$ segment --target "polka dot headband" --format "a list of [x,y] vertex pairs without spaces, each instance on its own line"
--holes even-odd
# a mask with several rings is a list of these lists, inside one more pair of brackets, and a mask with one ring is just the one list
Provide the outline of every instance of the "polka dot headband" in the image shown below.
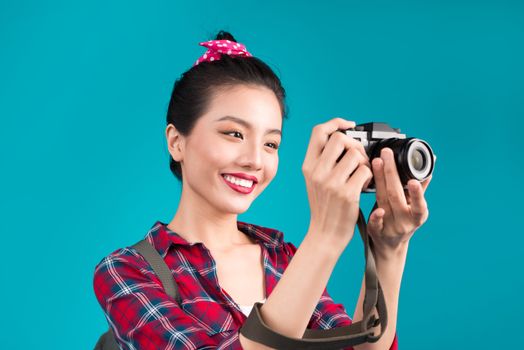
[[202,62],[207,61],[212,61],[219,60],[222,54],[225,54],[233,56],[250,57],[253,55],[248,52],[246,48],[243,44],[228,40],[208,40],[210,41],[198,43],[200,45],[208,48],[208,50],[197,60],[193,66],[195,66]]

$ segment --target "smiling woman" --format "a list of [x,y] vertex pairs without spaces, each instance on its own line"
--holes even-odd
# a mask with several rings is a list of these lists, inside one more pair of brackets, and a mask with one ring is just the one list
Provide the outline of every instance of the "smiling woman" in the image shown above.
[[[240,330],[255,303],[265,303],[260,311],[268,325],[283,335],[301,338],[306,329],[326,329],[351,325],[352,321],[342,304],[335,303],[328,293],[326,286],[337,260],[353,232],[325,230],[318,223],[333,223],[326,215],[313,222],[298,250],[292,242],[285,242],[282,231],[236,220],[239,214],[244,213],[275,177],[278,167],[278,150],[282,140],[283,120],[286,116],[285,91],[279,79],[268,65],[249,53],[230,33],[220,31],[214,40],[200,43],[209,50],[175,82],[167,113],[166,141],[170,156],[170,170],[182,184],[182,192],[176,213],[169,223],[156,220],[144,238],[154,247],[168,267],[179,289],[180,303],[166,293],[160,280],[146,260],[131,246],[119,249],[108,255],[95,267],[94,290],[120,349],[267,349],[264,345],[244,337]],[[369,179],[365,161],[358,152],[348,151],[340,178],[349,179],[352,193],[360,193],[364,182]],[[307,154],[317,159],[327,139],[325,132],[354,126],[354,123],[337,118],[315,129]],[[325,148],[333,153],[329,158],[336,159],[345,148],[338,134]],[[353,230],[355,223],[342,216],[337,220]],[[310,199],[313,206],[325,209],[324,215],[345,211],[329,210]],[[329,203],[339,208],[346,208],[333,200],[344,196],[328,196]],[[389,349],[393,339],[392,333],[385,347]],[[395,337],[391,349],[397,348]]]

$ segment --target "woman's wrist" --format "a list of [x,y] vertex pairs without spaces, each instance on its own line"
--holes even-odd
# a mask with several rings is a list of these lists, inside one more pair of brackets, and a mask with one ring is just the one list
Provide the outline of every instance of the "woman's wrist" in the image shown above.
[[373,241],[373,246],[374,254],[377,260],[379,259],[383,261],[396,261],[400,259],[402,260],[406,258],[409,245],[409,240],[398,242],[394,244],[387,243],[379,241]]
[[310,226],[306,235],[304,239],[312,242],[313,245],[316,246],[320,253],[338,258],[343,252],[349,243],[349,241],[347,241],[334,234],[330,234],[322,231]]

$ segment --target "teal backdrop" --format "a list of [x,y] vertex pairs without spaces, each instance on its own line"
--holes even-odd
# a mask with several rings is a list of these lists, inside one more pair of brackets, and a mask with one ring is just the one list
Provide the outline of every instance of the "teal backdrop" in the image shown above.
[[[336,116],[360,122],[385,121],[409,134],[429,141],[438,157],[433,180],[426,194],[430,212],[429,220],[412,237],[402,282],[397,329],[401,349],[517,349],[524,310],[522,262],[524,240],[522,226],[522,141],[524,109],[524,3],[520,1],[184,1],[2,1],[0,7],[0,205],[2,248],[2,310],[0,338],[1,349],[91,349],[107,325],[93,292],[92,279],[95,265],[106,255],[143,237],[155,220],[169,221],[176,211],[181,187],[169,170],[165,137],[165,116],[173,82],[206,50],[197,43],[211,39],[220,28],[231,31],[248,49],[275,69],[287,91],[290,114],[285,122],[278,174],[270,186],[239,219],[283,230],[286,240],[299,245],[308,229],[309,207],[301,168],[312,127]],[[364,262],[361,239],[356,234],[333,272],[327,288],[337,302],[343,303],[352,317],[363,273]],[[366,195],[362,205],[368,213],[373,199]]]

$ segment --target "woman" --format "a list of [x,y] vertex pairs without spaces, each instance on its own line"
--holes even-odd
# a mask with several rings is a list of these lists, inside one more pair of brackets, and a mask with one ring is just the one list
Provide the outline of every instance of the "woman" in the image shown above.
[[[409,181],[409,191],[404,192],[396,171],[391,150],[387,149],[371,165],[361,144],[337,131],[355,126],[354,122],[336,118],[314,127],[302,169],[305,177],[311,213],[309,229],[298,249],[290,242],[284,242],[282,231],[238,221],[238,214],[243,213],[274,178],[278,165],[278,150],[282,135],[282,122],[286,115],[285,92],[278,78],[268,66],[253,56],[227,32],[220,31],[215,39],[200,44],[210,48],[175,84],[168,109],[166,135],[172,173],[182,182],[182,194],[176,214],[168,224],[156,221],[146,236],[169,266],[178,285],[182,301],[181,306],[165,293],[159,280],[145,260],[131,247],[119,249],[102,260],[95,269],[94,282],[95,294],[122,349],[268,349],[262,345],[246,338],[238,332],[255,302],[265,302],[261,309],[264,322],[274,330],[287,336],[301,338],[306,328],[327,329],[349,325],[352,321],[342,304],[336,304],[327,292],[326,285],[338,259],[353,237],[359,209],[360,194],[373,177],[376,183],[378,208],[370,215],[368,226],[375,247],[377,271],[386,299],[388,314],[388,327],[378,343],[358,345],[355,349],[397,349],[396,326],[399,290],[410,236],[429,216],[423,193],[429,182]],[[362,320],[363,287],[352,319]],[[336,162],[345,149],[344,156]]]

